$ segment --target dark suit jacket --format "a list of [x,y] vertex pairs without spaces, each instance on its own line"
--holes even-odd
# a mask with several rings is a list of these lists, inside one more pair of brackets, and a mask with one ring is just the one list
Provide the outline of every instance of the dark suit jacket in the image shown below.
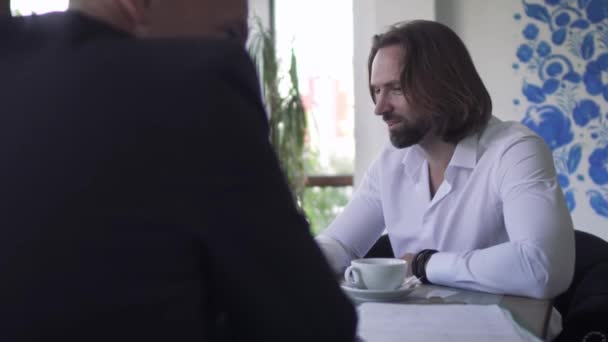
[[325,260],[310,235],[306,221],[296,210],[268,139],[267,123],[252,63],[242,48],[229,42],[138,40],[75,12],[27,18],[0,18],[0,341],[211,341],[223,337],[246,341],[349,341],[354,335],[356,317],[352,305],[338,287]]

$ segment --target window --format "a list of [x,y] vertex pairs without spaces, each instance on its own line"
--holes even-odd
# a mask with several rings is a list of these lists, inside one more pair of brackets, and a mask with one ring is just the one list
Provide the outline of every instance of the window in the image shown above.
[[[288,61],[293,47],[298,63],[299,87],[308,116],[307,153],[306,171],[311,185],[305,192],[303,198],[303,206],[315,234],[326,227],[347,203],[352,191],[352,176],[354,169],[354,101],[353,48],[353,7],[352,0],[308,0],[305,5],[295,6],[293,0],[274,0],[275,27],[277,42],[277,52],[281,60]],[[285,67],[289,63],[281,63]]]
[[11,0],[11,9],[14,15],[21,15],[42,14],[55,11],[64,11],[68,8],[69,0]]
[[317,161],[316,165],[310,165],[309,174],[352,174],[354,167],[354,116],[353,111],[354,95],[353,72],[353,24],[351,0],[308,0],[304,6],[295,6],[292,0],[275,0],[275,25],[277,41],[277,52],[281,60],[289,61],[292,47],[298,60],[298,71],[300,82],[300,88],[305,106],[309,115],[309,146]]

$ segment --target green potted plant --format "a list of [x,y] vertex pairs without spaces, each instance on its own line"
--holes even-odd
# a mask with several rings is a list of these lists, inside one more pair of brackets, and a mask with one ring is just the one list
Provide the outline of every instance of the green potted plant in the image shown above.
[[306,176],[304,168],[305,138],[307,127],[306,113],[298,86],[297,61],[292,48],[287,78],[282,78],[279,71],[281,63],[276,52],[276,43],[274,31],[265,29],[258,18],[251,36],[249,51],[258,69],[261,78],[264,101],[269,114],[270,140],[274,148],[292,191],[298,204],[301,205],[302,196],[306,183]]

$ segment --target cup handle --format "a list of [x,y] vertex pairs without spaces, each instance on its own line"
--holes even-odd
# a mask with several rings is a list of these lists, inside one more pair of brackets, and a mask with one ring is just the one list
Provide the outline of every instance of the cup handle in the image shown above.
[[359,288],[363,288],[362,279],[360,272],[358,269],[352,266],[348,266],[344,273],[344,277],[347,284],[354,287]]

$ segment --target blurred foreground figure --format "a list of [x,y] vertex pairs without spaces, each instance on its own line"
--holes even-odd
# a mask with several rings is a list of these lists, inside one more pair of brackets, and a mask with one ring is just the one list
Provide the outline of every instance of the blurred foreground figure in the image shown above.
[[0,341],[353,341],[356,319],[353,307],[340,290],[303,217],[298,213],[269,142],[267,123],[253,66],[243,48],[247,35],[247,9],[246,0],[84,0],[72,2],[69,12],[29,17],[0,19],[0,147],[0,211]]

